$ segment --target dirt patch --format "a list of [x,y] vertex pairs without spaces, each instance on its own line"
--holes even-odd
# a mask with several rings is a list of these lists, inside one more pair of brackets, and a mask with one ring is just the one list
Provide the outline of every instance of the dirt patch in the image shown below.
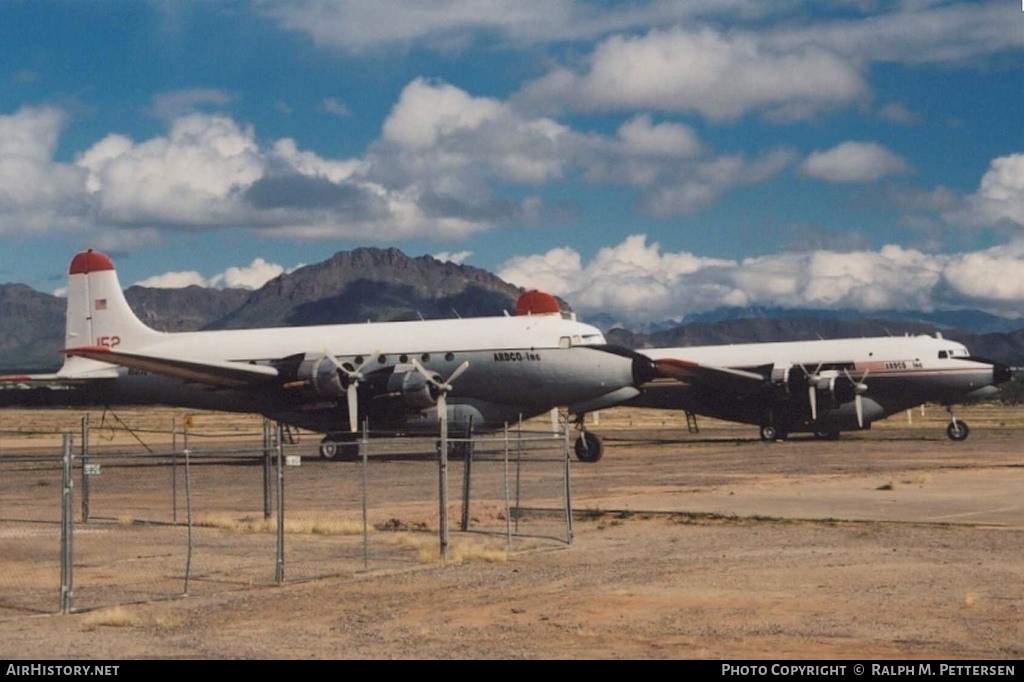
[[[592,429],[606,437],[606,456],[595,464],[571,463],[572,543],[543,538],[508,551],[500,534],[453,532],[450,560],[443,564],[437,554],[436,468],[426,468],[420,485],[407,475],[417,465],[406,462],[378,466],[372,486],[383,493],[381,520],[427,549],[403,565],[275,585],[224,584],[186,597],[120,603],[69,615],[3,611],[2,659],[638,659],[661,658],[794,659],[1020,659],[1024,653],[1024,578],[1019,557],[1024,534],[1022,421],[1019,409],[982,406],[960,412],[973,428],[967,442],[951,443],[943,434],[945,415],[936,408],[885,422],[836,442],[795,439],[782,443],[761,443],[755,429],[702,421],[700,433],[687,433],[682,417],[608,411]],[[124,585],[150,579],[132,574],[132,566],[160,556],[155,534],[179,530],[110,521],[91,530],[115,539],[123,560],[102,570],[125,572]],[[231,547],[216,559],[237,577],[273,539],[272,530],[219,528],[206,545]],[[289,487],[288,505],[316,507],[325,495],[343,495],[333,476],[353,463],[303,462],[309,485]],[[31,547],[47,524],[0,524],[3,574],[33,570],[8,550]],[[251,486],[239,484],[239,470],[218,469],[217,499],[227,510],[251,506]],[[304,552],[334,552],[351,535],[309,532]],[[502,523],[500,505],[479,510],[482,524]],[[0,602],[11,602],[16,580],[3,580]],[[3,456],[14,450],[14,435],[3,435]],[[7,428],[19,418],[6,411],[0,425]]]

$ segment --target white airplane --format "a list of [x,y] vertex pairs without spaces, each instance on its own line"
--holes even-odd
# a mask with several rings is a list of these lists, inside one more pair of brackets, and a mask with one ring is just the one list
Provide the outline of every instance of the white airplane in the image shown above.
[[[69,273],[64,364],[55,374],[2,375],[0,383],[23,386],[58,385],[85,392],[89,404],[154,404],[260,414],[281,423],[326,434],[319,450],[326,459],[352,458],[358,450],[354,443],[363,418],[374,431],[405,432],[439,429],[442,418],[450,431],[489,430],[563,406],[582,424],[584,413],[615,405],[639,394],[638,387],[653,377],[653,363],[644,355],[606,344],[603,334],[595,327],[578,322],[571,313],[562,313],[554,297],[534,290],[519,297],[516,316],[172,333],[155,331],[139,320],[125,299],[111,258],[91,249],[72,258]],[[582,460],[596,461],[601,455],[600,439],[584,430],[576,449]]]
[[930,401],[945,405],[950,414],[947,437],[958,442],[969,435],[969,426],[954,416],[952,405],[984,399],[997,392],[996,386],[1012,378],[1010,367],[972,356],[965,345],[936,336],[881,337],[648,349],[638,351],[655,360],[659,376],[642,388],[642,395],[629,401],[628,405],[683,410],[695,414],[759,426],[763,441],[784,440],[790,433],[805,432],[820,438],[837,438],[842,430],[869,429],[872,422]]

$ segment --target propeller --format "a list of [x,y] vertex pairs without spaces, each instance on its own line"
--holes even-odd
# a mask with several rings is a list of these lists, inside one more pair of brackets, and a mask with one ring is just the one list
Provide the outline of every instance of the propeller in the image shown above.
[[802,364],[800,365],[806,376],[808,384],[808,394],[811,411],[812,421],[817,422],[817,387],[821,379],[818,373],[822,366],[820,362],[813,373],[808,371]]
[[340,373],[347,377],[346,394],[351,433],[358,431],[358,388],[360,381],[365,378],[361,371],[370,361],[371,356],[362,362],[357,368],[339,362],[325,347],[324,354],[335,366]]
[[854,391],[854,400],[857,419],[859,428],[863,428],[863,411],[862,394],[868,390],[868,386],[865,382],[870,370],[865,370],[859,381],[855,381],[851,376],[848,370],[844,368],[844,372],[848,380],[850,381]]
[[444,382],[440,380],[439,375],[431,373],[427,370],[415,358],[411,358],[411,362],[418,372],[426,378],[429,383],[433,386],[437,392],[437,399],[436,404],[439,420],[446,420],[447,416],[446,394],[453,389],[452,382],[466,370],[469,366],[469,360],[465,361],[455,369]]

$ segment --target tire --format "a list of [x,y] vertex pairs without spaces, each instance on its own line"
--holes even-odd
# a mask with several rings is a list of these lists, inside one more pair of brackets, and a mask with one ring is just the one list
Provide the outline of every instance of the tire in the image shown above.
[[319,453],[322,458],[326,460],[333,460],[337,458],[339,450],[340,450],[339,443],[332,441],[323,441],[319,448]]
[[787,439],[787,433],[782,429],[770,424],[761,426],[760,432],[760,436],[763,441],[770,442],[781,441]]
[[950,422],[946,431],[948,439],[955,441],[963,441],[968,437],[970,430],[966,422],[960,421]]
[[575,442],[574,448],[577,459],[582,462],[590,463],[599,461],[603,455],[603,440],[598,436],[588,432],[583,432]]
[[325,438],[321,443],[319,450],[320,456],[324,459],[332,461],[355,461],[360,458],[359,443],[353,441],[337,440]]

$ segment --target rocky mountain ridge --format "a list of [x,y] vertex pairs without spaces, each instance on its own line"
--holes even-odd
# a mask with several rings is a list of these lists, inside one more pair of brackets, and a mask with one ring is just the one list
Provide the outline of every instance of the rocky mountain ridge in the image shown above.
[[[161,289],[132,286],[125,291],[129,304],[146,324],[163,331],[244,328],[499,315],[513,310],[521,289],[485,270],[438,260],[430,256],[410,257],[397,249],[362,248],[338,252],[326,260],[275,278],[257,290],[199,288]],[[616,325],[612,318],[600,314],[585,320],[605,330],[609,342],[633,348],[912,334],[941,332],[944,336],[964,343],[977,355],[1015,366],[1024,366],[1024,330],[990,331],[996,322],[978,311],[948,311],[924,317],[905,313],[901,319],[815,314],[805,311],[778,311],[746,317],[743,310],[732,310],[733,318],[724,311],[700,315],[693,323],[649,325],[636,332]],[[65,300],[20,284],[0,284],[0,372],[51,371],[61,364]]]

